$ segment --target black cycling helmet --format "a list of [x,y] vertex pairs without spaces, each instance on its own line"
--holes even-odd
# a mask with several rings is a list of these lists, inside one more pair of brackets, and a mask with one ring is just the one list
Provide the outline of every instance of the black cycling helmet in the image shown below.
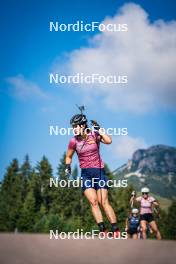
[[80,125],[88,123],[87,122],[87,120],[86,115],[81,114],[77,114],[75,115],[71,118],[70,123],[73,127],[75,125]]

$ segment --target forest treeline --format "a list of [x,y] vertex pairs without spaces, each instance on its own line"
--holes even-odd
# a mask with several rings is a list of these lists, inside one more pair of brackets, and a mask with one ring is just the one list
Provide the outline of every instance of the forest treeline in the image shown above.
[[[38,166],[32,167],[28,155],[26,155],[23,163],[20,167],[18,159],[13,159],[9,166],[7,168],[0,186],[0,232],[20,232],[43,233],[49,233],[50,230],[57,230],[63,232],[75,231],[82,228],[84,232],[98,229],[91,213],[90,207],[82,192],[81,187],[60,188],[62,187],[50,187],[50,179],[54,177],[52,167],[45,155],[37,165]],[[125,225],[125,219],[129,216],[130,210],[129,199],[134,186],[129,186],[126,188],[110,188],[109,193],[109,198],[114,209],[118,217],[119,226],[123,232],[124,231]],[[156,221],[157,221],[162,234],[163,238],[168,239],[176,239],[176,201],[173,201],[167,212],[161,210],[159,218],[156,214]],[[65,158],[65,153],[58,164],[56,176],[61,179],[69,180],[65,174],[65,166],[64,162]],[[72,179],[77,179],[79,176],[77,167],[75,167],[71,176]],[[106,164],[105,169],[109,178],[113,178],[107,165]],[[107,226],[110,223],[106,222]]]

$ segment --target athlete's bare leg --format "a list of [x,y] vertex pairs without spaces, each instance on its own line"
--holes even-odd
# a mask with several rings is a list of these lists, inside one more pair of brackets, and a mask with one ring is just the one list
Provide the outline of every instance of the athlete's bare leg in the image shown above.
[[135,240],[139,239],[138,238],[138,234],[133,234],[132,238]]
[[142,238],[145,239],[147,238],[146,234],[147,226],[147,222],[145,220],[141,220],[140,224],[142,229]]
[[128,239],[131,239],[131,235],[129,234],[127,234]]
[[155,233],[157,239],[160,240],[162,239],[161,236],[160,232],[155,221],[150,222],[149,224],[151,228]]
[[108,190],[106,189],[100,189],[97,191],[98,201],[99,203],[102,207],[107,217],[111,224],[112,223],[116,223],[117,221],[115,213],[109,202],[108,197]]
[[103,222],[103,218],[100,208],[98,204],[98,199],[97,195],[96,190],[92,188],[89,188],[84,191],[84,194],[88,200],[91,206],[92,212],[93,215],[97,223]]

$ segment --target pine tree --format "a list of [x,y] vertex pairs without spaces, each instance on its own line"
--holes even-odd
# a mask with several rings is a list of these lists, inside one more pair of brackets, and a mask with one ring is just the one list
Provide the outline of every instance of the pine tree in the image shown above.
[[171,205],[168,210],[167,220],[167,224],[166,228],[167,232],[167,238],[176,240],[176,200],[173,200]]
[[23,183],[20,170],[19,169],[18,160],[14,159],[11,163],[9,167],[8,167],[2,183],[0,197],[0,230],[5,231],[14,231],[16,228],[17,223],[22,205],[22,199]]
[[37,170],[37,174],[39,178],[40,186],[40,190],[42,201],[48,213],[50,206],[52,202],[52,191],[49,184],[50,184],[50,178],[53,178],[52,172],[52,168],[48,160],[44,155],[42,159],[40,162],[39,162],[36,168]]
[[60,180],[66,180],[66,182],[69,178],[69,175],[66,175],[65,171],[66,167],[65,162],[66,154],[65,151],[61,159],[60,160],[59,164],[57,168],[57,174]]
[[26,198],[21,211],[21,216],[18,222],[18,225],[19,231],[32,232],[34,227],[36,216],[36,206],[35,199],[33,191],[29,191]]
[[26,196],[27,195],[27,191],[28,183],[31,177],[32,169],[31,164],[30,166],[29,156],[30,155],[26,154],[24,161],[20,169],[21,174],[22,176],[23,186],[23,190],[22,195],[24,200]]
[[78,178],[77,169],[75,168],[73,177],[65,174],[65,153],[64,153],[58,165],[58,169],[57,173],[58,177],[59,180],[66,183],[66,186],[64,187],[59,186],[58,188],[53,188],[54,198],[55,196],[52,206],[52,213],[55,213],[61,215],[65,220],[67,226],[67,220],[78,216],[80,213],[81,204],[80,203],[80,187],[68,187],[68,180],[71,180]]
[[40,211],[40,210],[43,200],[41,189],[41,182],[40,175],[37,173],[36,173],[34,169],[33,169],[30,176],[30,180],[28,182],[28,187],[27,185],[28,192],[30,191],[34,191],[33,192],[35,198],[36,204],[36,210],[39,211]]

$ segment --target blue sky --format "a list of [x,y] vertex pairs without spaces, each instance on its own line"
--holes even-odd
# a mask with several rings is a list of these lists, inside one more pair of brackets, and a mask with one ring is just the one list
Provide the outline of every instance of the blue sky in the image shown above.
[[[18,158],[21,164],[27,152],[33,165],[40,160],[43,155],[47,156],[55,171],[59,160],[66,149],[70,136],[49,136],[49,125],[57,125],[61,127],[67,127],[71,116],[77,112],[75,104],[85,104],[87,114],[89,119],[94,118],[106,127],[128,127],[128,137],[126,141],[114,138],[112,146],[102,146],[102,154],[104,159],[109,165],[112,171],[130,158],[130,148],[145,147],[156,144],[163,144],[176,146],[175,134],[176,122],[176,117],[174,105],[174,94],[172,85],[175,81],[172,74],[174,62],[163,61],[167,68],[165,80],[163,74],[164,69],[155,67],[161,64],[159,60],[153,67],[155,78],[151,78],[151,87],[148,91],[149,98],[152,102],[151,107],[147,101],[144,111],[137,111],[129,105],[122,96],[123,107],[119,107],[121,102],[113,98],[114,92],[110,95],[105,92],[98,91],[98,95],[92,95],[92,90],[85,92],[84,88],[55,86],[49,85],[48,74],[55,66],[60,67],[65,61],[65,54],[76,62],[82,63],[82,59],[85,47],[91,56],[91,48],[89,41],[98,33],[72,32],[49,32],[49,21],[61,21],[65,23],[72,23],[81,20],[86,22],[97,21],[102,22],[107,16],[111,19],[118,16],[118,10],[127,2],[139,4],[141,8],[129,6],[123,14],[123,19],[128,18],[130,13],[134,10],[140,15],[143,11],[149,14],[149,29],[157,30],[156,43],[160,36],[163,43],[161,55],[165,58],[172,55],[175,47],[169,43],[175,43],[175,39],[170,39],[169,29],[175,37],[176,27],[170,21],[176,20],[175,15],[175,6],[174,1],[159,0],[131,1],[97,0],[91,1],[24,1],[1,1],[0,16],[1,26],[0,95],[0,104],[1,108],[0,117],[1,126],[0,135],[0,178],[4,175],[5,169],[13,158]],[[138,37],[138,31],[129,44],[131,48]],[[165,23],[158,26],[152,25],[160,18]],[[158,55],[152,50],[153,59],[157,61]],[[78,50],[78,59],[73,54],[74,50]],[[160,84],[164,86],[159,91],[155,92]],[[139,67],[137,58],[134,60],[135,66]],[[144,62],[148,58],[144,50]],[[169,76],[168,89],[166,85],[167,76]],[[140,90],[143,99],[143,85]],[[143,80],[151,77],[144,75]],[[146,20],[143,26],[148,28]],[[140,56],[136,51],[135,58]],[[127,91],[126,98],[130,97]],[[153,90],[156,95],[152,97]],[[118,97],[118,91],[114,95]],[[90,96],[92,100],[86,100]],[[144,95],[146,99],[146,88]],[[122,48],[122,55],[125,50]],[[71,65],[68,59],[67,64]],[[125,143],[122,153],[119,148],[123,149]],[[151,35],[147,38],[150,40]]]

